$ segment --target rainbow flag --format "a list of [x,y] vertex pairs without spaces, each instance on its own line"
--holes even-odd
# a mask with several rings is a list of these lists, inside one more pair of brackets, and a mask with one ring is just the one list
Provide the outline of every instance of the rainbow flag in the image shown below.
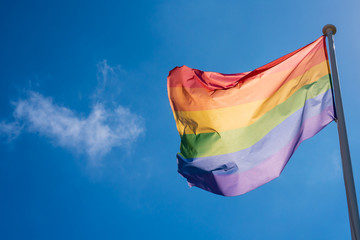
[[301,142],[313,136],[334,119],[334,109],[329,65],[324,35],[310,44],[284,56],[253,71],[235,74],[224,74],[213,72],[205,72],[185,66],[177,67],[170,71],[168,78],[168,93],[170,103],[181,139],[180,151],[177,155],[179,173],[186,178],[190,186],[195,186],[214,193],[226,196],[233,196],[243,194],[260,186],[279,176],[289,159]]

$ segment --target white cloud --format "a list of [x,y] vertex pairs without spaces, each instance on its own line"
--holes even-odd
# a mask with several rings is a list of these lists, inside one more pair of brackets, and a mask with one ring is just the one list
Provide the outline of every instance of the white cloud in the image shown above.
[[15,139],[20,133],[22,129],[22,125],[21,127],[17,122],[12,122],[8,123],[4,122],[0,122],[0,136],[2,137],[6,137],[9,142]]
[[119,81],[119,76],[122,75],[126,75],[126,71],[119,65],[111,66],[107,63],[107,60],[103,60],[97,64],[98,74],[97,72],[97,77],[98,83],[94,96],[95,101],[110,102],[117,98],[116,97],[120,95],[121,89],[121,81]]
[[100,97],[111,74],[111,78],[117,78],[115,69],[120,67],[113,68],[109,66],[105,60],[98,64],[98,80],[102,82],[96,90],[96,97],[95,102],[90,113],[87,117],[82,117],[69,108],[60,106],[54,103],[50,97],[45,97],[37,92],[29,91],[27,98],[18,101],[14,103],[15,109],[13,114],[15,121],[10,123],[0,122],[0,134],[7,136],[10,141],[14,139],[20,134],[21,130],[31,132],[37,133],[50,139],[56,145],[79,152],[85,153],[89,156],[92,163],[96,164],[101,157],[107,153],[113,148],[118,147],[129,147],[145,130],[144,121],[141,117],[124,107],[119,105],[112,108],[106,108],[104,102]]
[[95,104],[89,116],[85,118],[77,117],[73,111],[67,108],[55,105],[50,98],[46,98],[40,94],[35,92],[30,92],[28,98],[17,102],[14,114],[16,120],[24,123],[28,130],[50,138],[57,144],[64,147],[80,151],[84,151],[92,158],[100,157],[108,152],[114,147],[124,146],[133,142],[144,130],[141,117],[120,106],[113,110],[108,110],[101,104]]

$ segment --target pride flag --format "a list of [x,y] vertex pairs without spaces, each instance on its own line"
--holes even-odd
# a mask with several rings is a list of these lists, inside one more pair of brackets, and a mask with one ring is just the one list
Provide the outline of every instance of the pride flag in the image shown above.
[[184,66],[175,68],[170,71],[168,78],[168,93],[170,103],[181,139],[180,151],[177,155],[179,173],[186,178],[190,186],[195,186],[214,193],[227,196],[233,196],[243,194],[260,186],[279,176],[289,159],[301,142],[313,136],[334,119],[334,110],[329,66],[324,35],[315,41],[306,46],[284,56],[253,71],[235,74],[224,74],[213,72],[206,72]]

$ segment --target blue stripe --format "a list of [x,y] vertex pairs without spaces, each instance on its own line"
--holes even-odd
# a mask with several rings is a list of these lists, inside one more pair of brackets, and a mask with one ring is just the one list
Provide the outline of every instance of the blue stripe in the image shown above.
[[[286,119],[274,128],[263,138],[252,146],[237,152],[213,156],[186,159],[181,156],[181,154],[177,154],[179,172],[190,174],[194,173],[206,173],[220,170],[225,173],[231,173],[235,171],[243,172],[256,166],[276,153],[292,140],[297,134],[302,125],[303,121],[319,114],[326,109],[333,106],[332,95],[331,88],[326,92],[306,101],[303,108],[300,109]],[[329,115],[334,119],[333,111],[329,111]]]

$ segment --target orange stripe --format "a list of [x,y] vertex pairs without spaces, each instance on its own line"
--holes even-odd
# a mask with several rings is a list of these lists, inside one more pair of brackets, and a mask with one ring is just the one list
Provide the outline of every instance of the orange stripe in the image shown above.
[[[294,62],[290,57],[291,63],[285,61],[270,69],[244,81],[239,82],[235,86],[228,89],[224,89],[210,90],[204,87],[200,88],[169,87],[170,102],[174,111],[193,111],[214,109],[228,107],[260,100],[267,98],[273,94],[285,83],[289,80],[300,76],[313,67],[318,64],[326,61],[324,46],[321,44],[314,48],[300,61],[297,55]],[[288,68],[290,64],[293,65],[296,61],[296,67]],[[286,70],[281,71],[277,71],[277,68],[284,69],[286,65]],[[171,83],[172,79],[169,79],[168,85],[170,81]]]
[[[309,91],[309,88],[319,88],[323,85],[329,86],[328,68],[327,63],[325,60],[323,63],[317,65],[299,77],[287,81],[287,83],[282,85],[278,91],[266,99],[230,107],[216,109],[197,111],[174,111],[177,127],[180,135],[187,134],[196,134],[210,132],[223,132],[229,130],[245,127],[254,123],[259,119],[277,106],[282,104],[291,98],[294,98],[293,95],[299,95],[298,91],[303,92]],[[300,94],[300,103],[304,96]],[[314,84],[317,80],[318,82]]]

